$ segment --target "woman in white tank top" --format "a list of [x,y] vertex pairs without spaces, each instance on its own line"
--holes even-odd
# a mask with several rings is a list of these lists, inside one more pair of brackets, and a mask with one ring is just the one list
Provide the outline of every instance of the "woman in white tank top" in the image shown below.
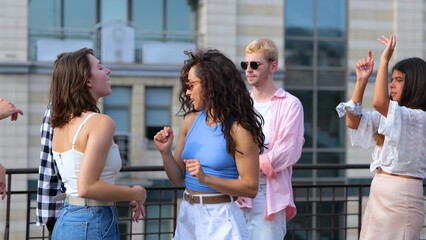
[[130,201],[135,213],[133,219],[137,221],[140,215],[144,216],[143,204],[146,198],[146,190],[140,186],[131,187],[115,185],[115,178],[121,167],[121,159],[117,146],[113,141],[113,136],[115,129],[115,122],[108,116],[101,113],[96,104],[100,98],[111,94],[111,86],[109,82],[110,69],[104,67],[96,57],[91,49],[84,48],[74,52],[60,54],[55,62],[50,90],[51,114],[49,122],[54,129],[52,145],[52,151],[66,189],[65,205],[54,227],[52,239],[119,239],[118,219],[115,201]]

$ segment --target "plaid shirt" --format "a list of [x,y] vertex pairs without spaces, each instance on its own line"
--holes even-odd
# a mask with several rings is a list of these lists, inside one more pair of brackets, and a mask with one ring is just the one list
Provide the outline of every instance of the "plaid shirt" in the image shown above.
[[59,215],[63,205],[62,201],[55,202],[51,199],[60,193],[65,192],[56,164],[53,160],[52,147],[53,129],[48,122],[50,114],[50,103],[47,108],[40,128],[41,138],[40,164],[39,169],[39,174],[37,196],[37,208],[36,212],[37,218],[36,223],[38,226],[46,224],[49,221],[56,219]]

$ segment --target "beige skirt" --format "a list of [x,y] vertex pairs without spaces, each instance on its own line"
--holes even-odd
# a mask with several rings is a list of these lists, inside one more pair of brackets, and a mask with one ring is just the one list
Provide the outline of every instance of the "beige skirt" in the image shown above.
[[421,180],[411,179],[376,173],[372,181],[368,202],[363,217],[360,238],[362,240],[419,240],[421,231],[425,217],[425,210],[423,198],[423,183]]

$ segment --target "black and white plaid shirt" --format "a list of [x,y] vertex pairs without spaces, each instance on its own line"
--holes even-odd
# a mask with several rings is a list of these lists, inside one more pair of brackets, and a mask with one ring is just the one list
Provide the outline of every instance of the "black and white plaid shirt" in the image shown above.
[[46,110],[40,129],[41,137],[40,166],[39,167],[39,174],[37,194],[37,208],[36,212],[37,218],[36,222],[38,226],[44,225],[49,221],[55,220],[59,215],[63,205],[63,201],[54,202],[51,198],[63,192],[63,186],[56,164],[53,160],[52,147],[53,129],[48,122],[50,114],[50,104]]

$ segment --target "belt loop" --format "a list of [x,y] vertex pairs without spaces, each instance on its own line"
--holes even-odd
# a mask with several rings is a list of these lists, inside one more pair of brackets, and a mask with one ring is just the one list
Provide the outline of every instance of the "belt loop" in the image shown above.
[[88,203],[88,199],[86,198],[84,198],[84,206],[88,206],[89,204]]
[[233,200],[233,196],[229,195],[228,195],[230,198],[230,202],[231,202],[235,201]]
[[201,203],[199,204],[204,205],[203,200],[203,195],[201,195],[199,196],[200,202]]

